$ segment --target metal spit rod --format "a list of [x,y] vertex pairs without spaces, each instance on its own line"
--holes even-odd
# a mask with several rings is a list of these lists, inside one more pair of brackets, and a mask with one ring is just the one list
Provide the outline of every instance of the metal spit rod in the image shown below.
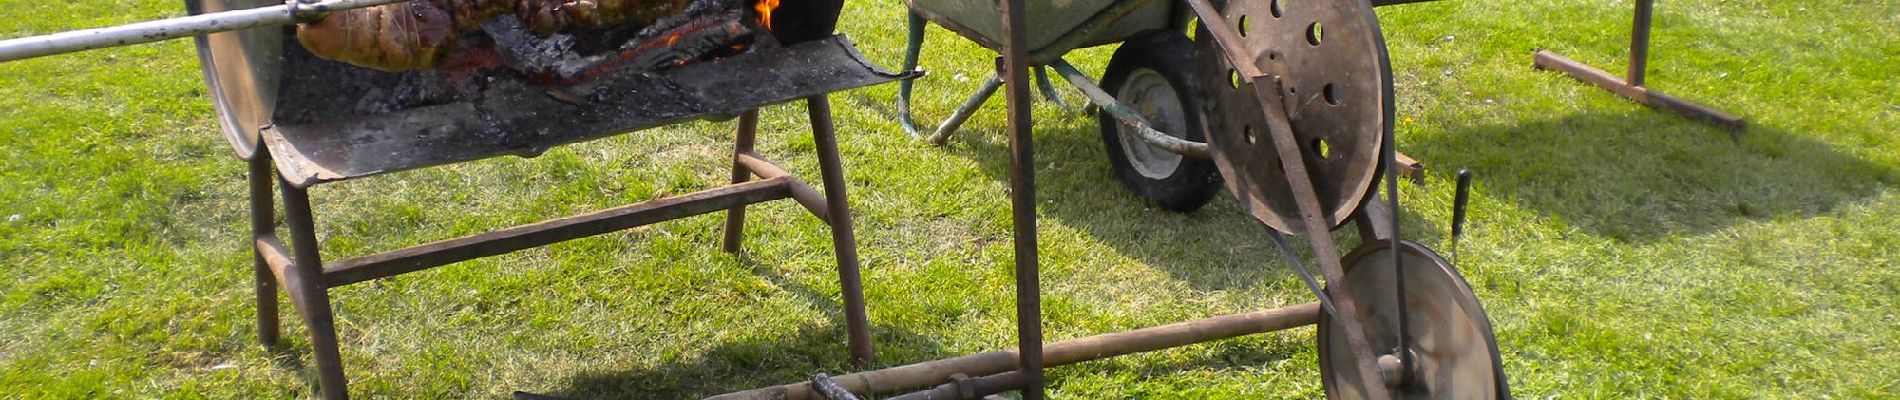
[[291,0],[285,4],[240,10],[226,11],[142,22],[110,27],[77,30],[36,36],[0,40],[0,62],[4,62],[95,49],[126,46],[179,38],[265,26],[292,24],[318,18],[325,13],[397,3],[412,0],[322,0],[310,2]]

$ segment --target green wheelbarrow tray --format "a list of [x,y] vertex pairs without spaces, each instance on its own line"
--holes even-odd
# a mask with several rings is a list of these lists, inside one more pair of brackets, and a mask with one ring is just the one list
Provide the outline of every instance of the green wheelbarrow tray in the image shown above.
[[[1029,18],[1037,23],[1031,24],[1027,36],[1031,57],[1038,64],[1046,63],[1074,49],[1117,43],[1145,31],[1170,27],[1174,16],[1186,17],[1185,10],[1177,12],[1178,2],[1166,0],[1037,0],[1028,3]],[[912,12],[994,51],[1000,51],[1002,39],[1001,12],[994,3],[982,1],[952,0],[906,0]]]

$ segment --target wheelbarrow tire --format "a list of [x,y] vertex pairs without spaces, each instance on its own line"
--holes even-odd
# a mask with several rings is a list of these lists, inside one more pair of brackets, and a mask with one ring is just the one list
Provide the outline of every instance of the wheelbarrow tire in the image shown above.
[[[1206,142],[1201,106],[1190,73],[1192,41],[1181,33],[1164,30],[1153,30],[1138,34],[1123,43],[1113,55],[1102,79],[1104,90],[1148,120],[1156,129],[1175,137],[1195,142]],[[1098,113],[1100,129],[1110,164],[1119,181],[1137,195],[1157,203],[1161,208],[1178,212],[1192,212],[1209,202],[1222,185],[1217,167],[1211,160],[1187,157],[1147,144],[1124,126],[1106,112]]]

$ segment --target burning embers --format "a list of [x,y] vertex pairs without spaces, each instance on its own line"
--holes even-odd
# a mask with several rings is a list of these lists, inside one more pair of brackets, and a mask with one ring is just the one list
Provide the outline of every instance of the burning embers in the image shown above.
[[439,69],[452,75],[467,75],[468,71],[504,66],[540,84],[573,84],[620,69],[659,70],[738,53],[762,42],[776,42],[769,31],[779,0],[420,0],[339,12],[298,28],[297,41],[318,57],[389,72]]

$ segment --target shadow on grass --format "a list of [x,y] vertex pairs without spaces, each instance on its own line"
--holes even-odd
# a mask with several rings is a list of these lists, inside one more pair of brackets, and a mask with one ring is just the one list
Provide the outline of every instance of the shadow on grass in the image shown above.
[[1431,138],[1403,143],[1407,151],[1434,165],[1467,166],[1477,175],[1478,193],[1550,216],[1586,232],[1624,242],[1645,243],[1671,236],[1708,233],[1741,221],[1815,215],[1873,194],[1896,178],[1892,170],[1840,152],[1825,143],[1771,127],[1753,126],[1736,140],[1722,130],[1660,111],[1638,109],[1625,112],[1591,112],[1512,125],[1471,126]]
[[[1225,189],[1203,209],[1184,214],[1162,210],[1124,188],[1111,172],[1093,117],[1075,116],[1066,118],[1087,119],[1079,128],[1044,129],[1036,137],[1038,212],[1116,249],[1118,253],[1164,271],[1200,290],[1231,290],[1296,279],[1269,238],[1265,226],[1248,215]],[[1000,132],[961,132],[952,146],[968,148],[954,151],[977,160],[982,172],[1001,182],[1008,182],[1010,172],[1009,150],[1005,140],[970,140],[975,135],[1004,135]],[[1401,213],[1406,238],[1438,238],[1444,235],[1439,221],[1427,221],[1408,213]],[[1356,226],[1350,222],[1333,231],[1343,257],[1359,243]],[[1302,261],[1310,272],[1319,273],[1305,239],[1295,236],[1289,242],[1303,254]]]
[[[571,377],[563,388],[516,388],[523,391],[566,398],[599,399],[701,398],[731,392],[806,381],[815,373],[838,375],[859,370],[848,361],[844,317],[840,300],[777,273],[741,254],[739,262],[772,284],[785,290],[826,314],[831,324],[790,326],[755,340],[723,343],[706,351],[652,368],[621,371],[590,371]],[[880,367],[958,355],[945,353],[937,342],[918,334],[874,323],[871,327],[872,341]]]

